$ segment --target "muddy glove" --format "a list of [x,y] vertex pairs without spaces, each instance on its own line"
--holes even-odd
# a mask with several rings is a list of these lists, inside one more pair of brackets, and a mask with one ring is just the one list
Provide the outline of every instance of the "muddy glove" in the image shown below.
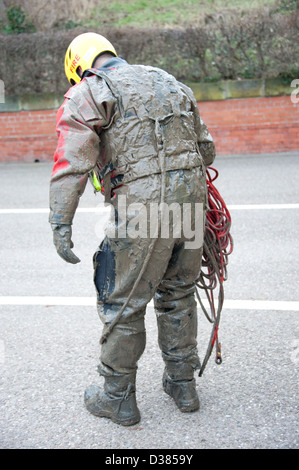
[[63,225],[51,224],[53,232],[53,239],[58,255],[65,261],[72,264],[78,264],[81,260],[75,255],[71,249],[75,246],[74,245],[71,239],[72,234],[72,230],[71,225]]

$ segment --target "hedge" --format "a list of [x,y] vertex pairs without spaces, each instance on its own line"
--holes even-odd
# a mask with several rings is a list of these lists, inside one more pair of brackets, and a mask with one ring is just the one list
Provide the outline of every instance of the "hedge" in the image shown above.
[[[94,31],[104,35],[113,43],[120,55],[131,63],[143,63],[163,68],[177,77],[181,81],[200,81],[205,82],[232,79],[284,77],[288,80],[299,77],[299,45],[298,41],[299,23],[298,9],[288,14],[264,10],[247,12],[241,15],[234,11],[227,11],[221,14],[207,16],[203,25],[199,27],[180,29],[101,29],[93,28]],[[64,93],[68,87],[63,68],[65,52],[73,37],[87,30],[76,28],[72,30],[0,35],[0,55],[1,65],[0,78],[5,82],[5,91],[7,95],[20,95],[30,93]]]

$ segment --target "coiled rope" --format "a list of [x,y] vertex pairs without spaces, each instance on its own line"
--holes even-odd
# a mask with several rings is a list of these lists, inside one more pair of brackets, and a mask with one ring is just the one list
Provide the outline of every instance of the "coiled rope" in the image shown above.
[[[224,292],[223,283],[227,278],[227,274],[228,256],[233,252],[233,240],[230,232],[231,224],[231,216],[223,199],[213,183],[218,177],[218,171],[214,168],[208,167],[206,174],[208,197],[208,210],[206,216],[205,230],[201,273],[196,281],[196,296],[207,319],[213,326],[207,350],[198,375],[202,376],[204,370],[210,357],[214,347],[216,344],[216,354],[215,361],[218,365],[222,363],[221,349],[221,345],[218,338],[218,333],[221,313],[224,301]],[[208,301],[210,313],[205,309],[199,293],[201,289],[204,291]],[[218,287],[218,304],[216,309],[214,292]]]

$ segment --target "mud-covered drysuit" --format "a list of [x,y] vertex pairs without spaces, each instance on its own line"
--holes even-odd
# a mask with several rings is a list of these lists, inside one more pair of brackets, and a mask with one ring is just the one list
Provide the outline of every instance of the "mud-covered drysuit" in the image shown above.
[[[92,387],[85,392],[85,403],[90,411],[99,416],[107,416],[117,423],[128,425],[138,422],[140,417],[135,398],[135,386],[137,363],[145,348],[144,316],[148,302],[153,299],[157,317],[159,342],[165,366],[163,389],[174,398],[182,412],[198,409],[199,404],[195,386],[194,372],[200,365],[197,349],[197,311],[195,297],[195,280],[200,272],[202,255],[202,243],[193,243],[183,226],[184,208],[197,204],[203,208],[203,217],[200,229],[203,233],[206,196],[205,168],[215,159],[215,148],[211,137],[199,115],[197,104],[190,89],[162,70],[148,66],[130,65],[122,59],[113,58],[99,69],[89,70],[81,82],[69,90],[58,113],[57,128],[59,138],[50,186],[50,219],[54,232],[54,240],[59,253],[59,234],[67,233],[70,242],[70,227],[80,198],[85,188],[90,170],[96,168],[100,179],[104,181],[105,199],[113,208],[104,239],[94,257],[94,280],[97,293],[98,313],[104,325],[99,372],[105,379],[104,392]],[[126,305],[110,332],[109,328],[127,301]],[[167,235],[161,235],[161,226],[169,228]],[[190,221],[194,230],[194,213],[192,208]],[[170,211],[171,204],[182,212]]]

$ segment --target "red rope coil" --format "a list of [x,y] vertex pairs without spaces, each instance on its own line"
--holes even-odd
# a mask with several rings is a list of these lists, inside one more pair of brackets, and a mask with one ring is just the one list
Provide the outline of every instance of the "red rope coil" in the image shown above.
[[[208,348],[202,365],[199,374],[201,376],[216,343],[216,364],[222,363],[221,352],[221,346],[218,340],[218,334],[220,318],[224,300],[224,295],[223,282],[228,278],[227,274],[228,256],[233,252],[233,240],[230,232],[231,226],[231,216],[223,199],[213,183],[218,177],[218,171],[210,166],[206,173],[206,177],[208,193],[208,210],[206,216],[205,230],[201,271],[196,282],[197,289],[196,290],[197,296],[203,311],[210,322],[213,323],[213,327]],[[204,290],[208,301],[211,313],[209,314],[202,302],[199,293],[199,289]],[[214,292],[218,287],[218,305],[216,310]]]

